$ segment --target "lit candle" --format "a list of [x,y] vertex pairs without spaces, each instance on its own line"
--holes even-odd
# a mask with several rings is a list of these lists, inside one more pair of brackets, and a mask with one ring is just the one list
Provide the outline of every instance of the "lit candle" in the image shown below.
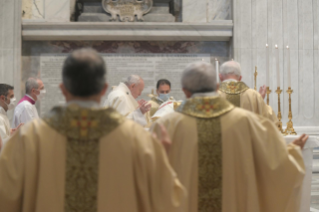
[[277,78],[277,87],[280,87],[280,78],[279,63],[279,50],[277,45],[275,45],[276,51],[276,64]]
[[269,51],[268,44],[266,44],[266,86],[269,87]]
[[290,62],[290,50],[288,45],[287,48],[287,56],[288,66],[287,64],[288,70],[287,69],[288,76],[288,87],[291,87],[291,77]]
[[216,79],[218,83],[219,81],[219,60],[218,62],[217,58],[215,58],[216,72]]

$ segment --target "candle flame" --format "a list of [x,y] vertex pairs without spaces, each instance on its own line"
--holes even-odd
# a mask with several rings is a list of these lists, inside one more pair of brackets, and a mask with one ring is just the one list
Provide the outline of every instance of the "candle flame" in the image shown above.
[[275,45],[276,50],[278,47],[278,45]]
[[289,46],[287,46],[287,49],[289,49]]
[[266,44],[266,47],[268,47],[268,44]]

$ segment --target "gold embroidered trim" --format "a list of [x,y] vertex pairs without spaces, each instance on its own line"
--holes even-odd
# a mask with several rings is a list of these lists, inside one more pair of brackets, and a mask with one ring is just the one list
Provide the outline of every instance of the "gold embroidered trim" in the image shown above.
[[154,96],[155,97],[153,97],[150,99],[160,105],[164,102],[158,99],[158,98]]
[[219,90],[224,93],[228,94],[237,95],[235,94],[240,94],[246,91],[246,90],[250,88],[243,82],[222,82],[220,85],[220,86]]
[[226,94],[226,99],[234,105],[234,106],[239,107],[240,107],[240,102],[241,104],[240,98],[240,94],[233,95],[229,94]]
[[108,134],[121,124],[126,119],[111,108],[103,109],[91,109],[81,108],[74,105],[67,107],[56,107],[43,119],[47,124],[59,132],[67,137],[66,152],[65,196],[64,211],[69,212],[77,211],[78,212],[97,212],[97,207],[99,154],[99,142],[100,138]]
[[218,116],[217,118],[205,119],[197,119],[197,129],[199,129],[200,133],[198,133],[198,178],[198,212],[222,212],[222,153],[221,132],[221,128],[220,119]]
[[179,112],[192,116],[199,118],[212,118],[217,117],[232,110],[234,106],[224,99],[220,97],[197,97],[186,100],[175,111]]

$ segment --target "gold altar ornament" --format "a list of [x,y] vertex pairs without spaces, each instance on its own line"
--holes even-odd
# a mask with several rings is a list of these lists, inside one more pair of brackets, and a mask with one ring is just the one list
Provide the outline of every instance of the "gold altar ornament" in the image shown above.
[[266,90],[267,98],[267,105],[269,105],[269,96],[272,91],[270,90],[269,85],[266,89],[268,90]]
[[282,133],[284,133],[283,131],[282,124],[282,120],[281,122],[282,117],[281,113],[280,98],[280,94],[282,93],[282,89],[281,91],[280,87],[277,87],[276,93],[278,94],[278,114],[277,116],[279,121],[278,126],[279,131]]
[[254,84],[255,82],[254,86],[254,90],[257,90],[257,78],[258,74],[257,70],[257,66],[255,66],[254,80]]
[[288,87],[288,90],[286,91],[289,95],[289,112],[288,117],[289,121],[287,123],[287,127],[285,131],[284,130],[284,135],[297,135],[297,134],[294,129],[293,126],[292,117],[291,102],[291,94],[293,93],[293,89],[292,91],[291,87]]

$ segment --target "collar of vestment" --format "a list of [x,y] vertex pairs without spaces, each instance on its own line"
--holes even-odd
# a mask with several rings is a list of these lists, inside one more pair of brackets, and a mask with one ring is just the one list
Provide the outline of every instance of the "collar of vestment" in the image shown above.
[[71,105],[75,104],[81,107],[86,108],[101,108],[101,107],[100,103],[93,101],[76,100],[75,100],[74,100],[67,102],[67,105]]
[[105,108],[101,109],[93,108],[87,108],[81,107],[75,104],[70,104],[72,105],[58,107],[54,107],[43,119],[47,124],[68,138],[80,140],[93,140],[98,139],[114,130],[118,126],[126,119],[115,110],[111,108]]
[[250,88],[243,82],[227,81],[229,82],[222,82],[219,89],[220,91],[227,94],[234,95],[240,94],[244,92]]
[[33,105],[35,105],[35,100],[30,96],[26,94],[19,102],[18,104],[19,104],[24,101],[28,101],[29,102]]
[[212,118],[220,116],[230,111],[234,108],[234,106],[226,100],[218,96],[208,96],[206,97],[194,97],[187,100],[182,103],[176,110],[178,112],[191,116],[199,118]]
[[127,94],[127,95],[131,95],[131,92],[125,83],[121,83],[114,89],[118,89],[121,90]]

